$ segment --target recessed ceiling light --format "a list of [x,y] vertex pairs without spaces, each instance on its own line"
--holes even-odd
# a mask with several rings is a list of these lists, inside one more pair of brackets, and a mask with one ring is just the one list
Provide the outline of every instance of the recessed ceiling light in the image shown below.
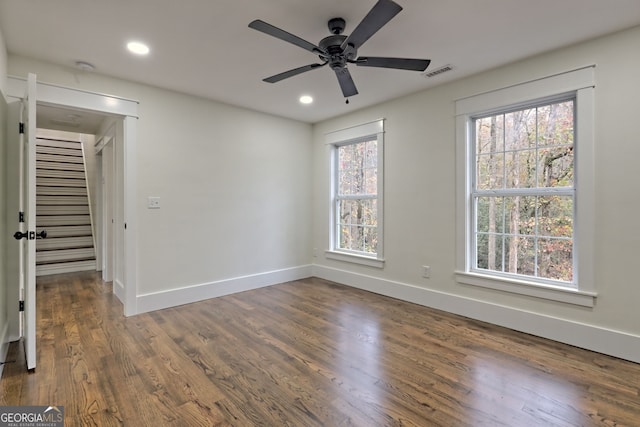
[[127,47],[129,51],[135,54],[140,55],[144,55],[148,54],[150,50],[148,46],[142,42],[132,41],[127,44]]
[[304,95],[299,98],[299,102],[303,104],[310,104],[313,102],[313,98],[311,96],[307,95]]

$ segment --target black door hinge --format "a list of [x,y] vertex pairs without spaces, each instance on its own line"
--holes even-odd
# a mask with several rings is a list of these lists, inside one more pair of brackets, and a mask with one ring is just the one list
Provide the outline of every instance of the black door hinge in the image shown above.
[[24,217],[24,212],[19,212],[19,223],[23,223],[25,222]]
[[20,134],[24,134],[25,132],[24,127],[24,123],[20,122],[22,123],[19,123],[19,132]]
[[24,312],[25,310],[25,306],[24,301],[19,301],[19,312]]

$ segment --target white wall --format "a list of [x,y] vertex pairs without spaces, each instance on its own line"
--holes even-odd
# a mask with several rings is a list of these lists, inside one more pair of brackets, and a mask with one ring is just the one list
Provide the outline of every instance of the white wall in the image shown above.
[[[314,212],[313,243],[319,249],[314,268],[315,275],[351,283],[357,286],[519,329],[607,352],[608,346],[618,347],[618,355],[640,361],[640,289],[634,268],[640,244],[637,222],[640,200],[635,174],[640,153],[640,141],[637,130],[638,100],[640,96],[640,55],[633,54],[640,46],[640,27],[603,38],[536,57],[318,124],[314,128]],[[464,97],[581,67],[596,63],[596,223],[596,283],[598,295],[596,306],[592,309],[457,284],[454,279],[455,255],[455,100]],[[381,118],[385,118],[385,268],[381,270],[326,259],[322,254],[329,244],[328,216],[329,174],[327,150],[324,144],[324,133]],[[614,343],[594,343],[597,333],[616,338]],[[421,265],[431,265],[431,279],[421,278]],[[546,322],[547,328],[538,327]]]
[[[165,90],[73,70],[17,56],[9,56],[9,75],[24,76],[29,72],[37,73],[39,81],[121,96],[139,101],[137,183],[138,202],[137,207],[138,275],[137,294],[140,298],[139,309],[145,310],[267,284],[263,279],[274,272],[294,270],[295,274],[310,273],[311,176],[311,125],[267,115]],[[147,209],[148,196],[161,197],[161,209]],[[190,299],[189,294],[192,290],[199,295]],[[256,280],[247,282],[246,278],[255,276]],[[185,291],[179,289],[198,287]]]
[[6,88],[7,80],[6,82],[7,72],[7,53],[6,46],[2,32],[2,30],[0,27],[0,92],[6,93]]
[[[4,361],[8,347],[5,344],[8,326],[6,294],[7,288],[7,284],[6,265],[5,261],[6,247],[9,233],[6,227],[6,211],[5,202],[6,198],[5,187],[6,186],[5,167],[6,124],[7,106],[4,96],[6,84],[7,53],[1,27],[0,29],[0,202],[0,243],[0,361]],[[2,373],[2,365],[0,365],[0,376]]]

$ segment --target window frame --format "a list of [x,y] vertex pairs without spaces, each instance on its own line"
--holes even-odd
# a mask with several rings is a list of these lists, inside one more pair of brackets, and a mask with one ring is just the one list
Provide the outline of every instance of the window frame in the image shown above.
[[[577,69],[456,100],[456,172],[457,176],[456,237],[456,279],[459,284],[475,286],[589,307],[594,307],[596,295],[594,279],[595,210],[594,149],[594,65]],[[574,98],[575,119],[574,123],[576,139],[574,147],[574,250],[573,254],[574,278],[571,285],[542,280],[532,280],[527,277],[474,268],[475,244],[473,221],[474,212],[472,195],[475,169],[472,165],[475,160],[474,144],[475,130],[475,119],[503,112],[570,98]]]
[[[375,121],[325,134],[325,143],[329,149],[329,157],[331,182],[330,189],[330,225],[329,248],[324,252],[327,258],[341,261],[350,262],[380,268],[384,267],[384,235],[383,231],[384,215],[383,193],[384,187],[384,118]],[[338,247],[339,233],[337,217],[338,202],[339,198],[337,194],[339,181],[338,170],[338,147],[373,140],[377,141],[377,193],[375,197],[366,197],[376,200],[377,231],[378,245],[376,254],[369,255],[363,252],[344,249]]]

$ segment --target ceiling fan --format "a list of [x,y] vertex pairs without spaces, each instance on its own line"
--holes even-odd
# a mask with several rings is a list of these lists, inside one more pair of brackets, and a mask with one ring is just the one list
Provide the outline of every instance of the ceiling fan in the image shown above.
[[364,43],[402,10],[401,6],[391,0],[379,0],[349,36],[342,34],[345,28],[345,19],[337,17],[328,21],[328,27],[332,35],[324,38],[316,45],[261,20],[255,20],[250,23],[249,27],[295,45],[318,55],[322,63],[314,63],[283,72],[264,79],[265,82],[273,83],[328,65],[332,68],[336,75],[345,99],[359,93],[348,69],[346,64],[354,64],[358,66],[387,68],[418,71],[424,71],[428,66],[431,60],[423,59],[395,58],[387,57],[357,57],[357,51]]

